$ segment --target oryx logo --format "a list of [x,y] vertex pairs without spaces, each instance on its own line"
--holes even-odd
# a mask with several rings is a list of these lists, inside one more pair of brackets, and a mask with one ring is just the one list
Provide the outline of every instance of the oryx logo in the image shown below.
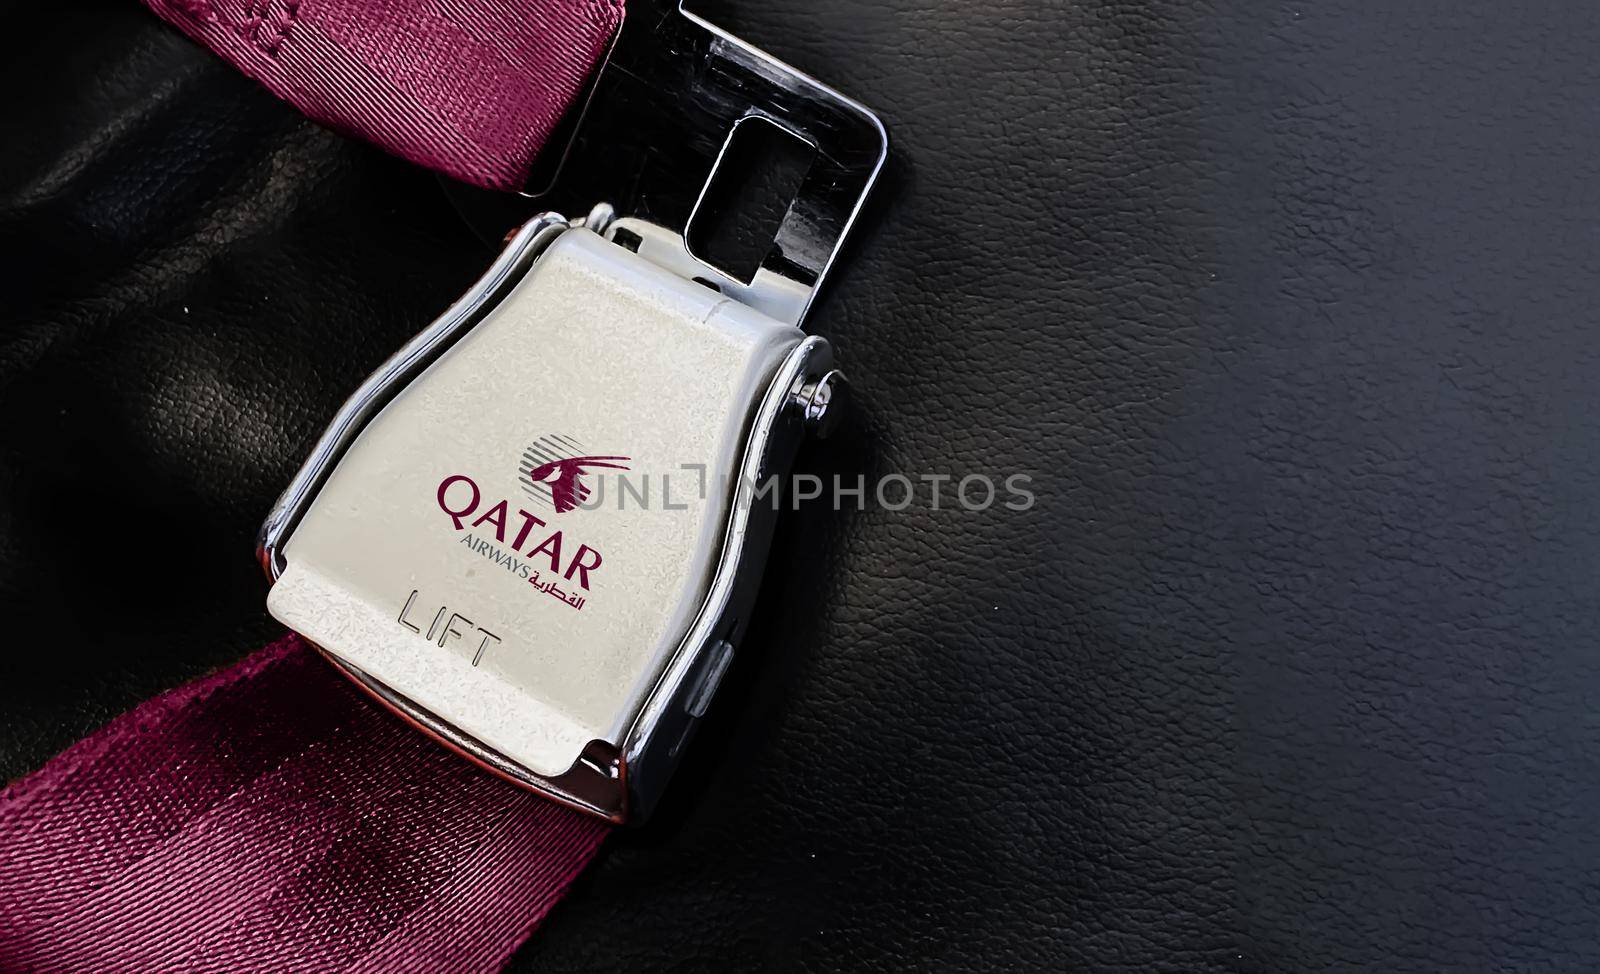
[[524,453],[520,467],[524,492],[549,505],[559,514],[575,509],[590,496],[590,488],[584,481],[585,474],[598,469],[628,470],[628,456],[590,454],[581,444],[569,437],[552,434],[536,440]]

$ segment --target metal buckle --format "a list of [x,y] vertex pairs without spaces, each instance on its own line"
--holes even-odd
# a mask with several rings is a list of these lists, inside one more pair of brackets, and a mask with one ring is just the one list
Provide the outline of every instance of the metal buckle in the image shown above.
[[[643,238],[638,253],[682,275],[706,277],[725,293],[786,323],[800,324],[878,176],[887,155],[887,134],[880,120],[861,104],[666,0],[632,0],[605,66],[599,71],[565,152],[546,152],[551,166],[529,181],[540,204],[561,213],[584,213],[598,200],[612,205],[616,217],[609,234],[625,231]],[[754,118],[773,123],[813,147],[813,161],[754,279],[746,283],[695,257],[684,240],[737,127]]]
[[[832,425],[839,382],[827,343],[797,330],[881,166],[886,146],[882,127],[868,110],[683,11],[634,7],[545,198],[599,202],[582,222],[547,213],[526,223],[475,287],[383,365],[348,400],[262,526],[258,554],[274,585],[268,605],[371,693],[433,736],[504,777],[614,822],[639,821],[652,809],[746,628],[777,511],[751,491],[788,468],[803,435]],[[757,275],[744,283],[690,254],[685,235],[734,126],[751,117],[767,118],[815,146],[814,162]],[[570,511],[593,467],[661,466],[668,461],[703,463],[712,487],[699,506],[653,512]]]

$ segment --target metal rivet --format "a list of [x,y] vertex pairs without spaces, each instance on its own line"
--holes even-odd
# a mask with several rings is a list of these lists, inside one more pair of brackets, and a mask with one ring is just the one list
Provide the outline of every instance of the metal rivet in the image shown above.
[[848,394],[848,381],[840,370],[830,370],[819,378],[805,383],[794,394],[794,400],[801,410],[803,419],[809,431],[820,439],[825,439],[836,430],[846,409]]

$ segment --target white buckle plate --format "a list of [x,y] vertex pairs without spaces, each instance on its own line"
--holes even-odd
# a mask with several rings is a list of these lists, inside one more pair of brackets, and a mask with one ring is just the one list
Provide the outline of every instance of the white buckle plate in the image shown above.
[[[580,224],[549,213],[525,223],[477,286],[373,374],[345,405],[263,525],[259,554],[272,580],[269,611],[308,638],[363,687],[443,742],[505,777],[614,822],[641,820],[653,807],[746,628],[777,508],[751,492],[788,468],[806,429],[819,429],[838,379],[827,343],[797,327],[883,162],[883,128],[864,108],[676,9],[625,31],[596,87],[555,192],[608,200]],[[812,166],[756,278],[741,283],[692,255],[683,239],[732,128],[753,114],[773,121],[817,148]],[[670,156],[685,187],[671,192],[595,158],[604,133],[617,131],[616,108],[650,89],[647,64],[667,65],[686,95],[678,140],[603,154]],[[669,45],[670,57],[647,57],[651,38]],[[667,138],[656,119],[635,136]],[[629,191],[607,199],[603,182]]]

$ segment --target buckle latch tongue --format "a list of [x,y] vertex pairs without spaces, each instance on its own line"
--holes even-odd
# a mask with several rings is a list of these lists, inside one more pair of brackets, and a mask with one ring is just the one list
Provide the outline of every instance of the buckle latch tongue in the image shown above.
[[[551,168],[531,181],[539,202],[561,212],[582,213],[598,200],[611,204],[617,217],[609,232],[623,231],[640,237],[639,254],[686,277],[706,277],[724,293],[785,323],[800,324],[878,176],[887,155],[887,136],[881,121],[861,104],[666,0],[630,1],[620,33],[579,114],[566,152],[548,152]],[[753,279],[745,282],[694,255],[685,240],[738,127],[751,118],[772,123],[814,148],[812,161]]]

